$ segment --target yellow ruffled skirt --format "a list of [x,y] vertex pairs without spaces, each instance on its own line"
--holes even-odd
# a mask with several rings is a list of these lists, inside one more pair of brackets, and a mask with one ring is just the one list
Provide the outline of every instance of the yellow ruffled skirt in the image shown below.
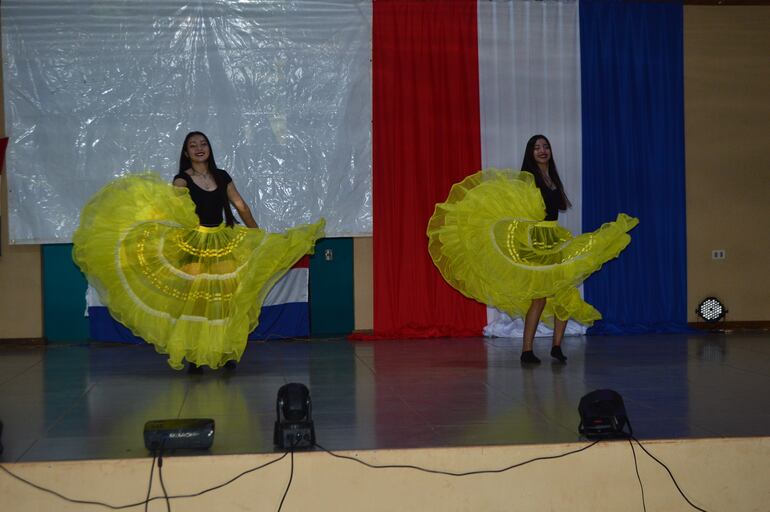
[[507,170],[488,169],[472,175],[452,187],[446,202],[437,204],[428,226],[429,252],[435,264],[448,283],[466,296],[504,311],[511,317],[523,317],[534,298],[548,298],[542,318],[546,324],[553,325],[554,316],[562,320],[573,319],[586,326],[601,318],[600,313],[581,298],[577,286],[607,261],[616,257],[630,242],[628,231],[638,224],[638,219],[621,213],[614,222],[605,223],[598,230],[575,237],[555,221],[543,221],[545,208],[541,194],[530,173]]
[[187,189],[172,186],[153,173],[129,175],[113,181],[92,197],[81,213],[80,225],[73,236],[73,257],[113,316],[135,334],[153,345],[159,353],[168,354],[168,363],[175,369],[183,369],[183,360],[217,369],[229,360],[240,360],[246,345],[248,335],[257,325],[263,301],[270,289],[285,272],[304,255],[313,251],[315,241],[323,236],[324,222],[299,226],[281,234],[238,226],[201,227]]

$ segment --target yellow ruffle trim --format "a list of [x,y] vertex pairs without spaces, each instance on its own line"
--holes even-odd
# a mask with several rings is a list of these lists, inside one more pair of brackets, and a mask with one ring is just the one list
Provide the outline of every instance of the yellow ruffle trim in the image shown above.
[[446,202],[437,204],[427,228],[429,254],[447,282],[466,296],[504,311],[512,317],[523,317],[534,298],[548,297],[543,319],[550,326],[555,316],[563,320],[570,318],[589,326],[602,315],[580,297],[577,286],[607,261],[616,257],[630,242],[628,231],[638,224],[638,219],[621,213],[614,222],[605,223],[598,230],[575,237],[555,221],[544,221],[545,209],[542,196],[530,173],[509,170],[487,169],[470,176],[452,187]]
[[168,354],[168,362],[175,369],[183,369],[183,360],[216,368],[231,360],[241,360],[248,334],[256,327],[264,298],[275,283],[302,256],[313,251],[315,241],[323,235],[325,221],[299,226],[282,233],[272,233],[240,226],[201,227],[187,189],[171,186],[153,172],[126,176],[113,181],[92,197],[81,213],[80,225],[73,237],[73,257],[114,317],[138,336],[153,344],[159,353]]

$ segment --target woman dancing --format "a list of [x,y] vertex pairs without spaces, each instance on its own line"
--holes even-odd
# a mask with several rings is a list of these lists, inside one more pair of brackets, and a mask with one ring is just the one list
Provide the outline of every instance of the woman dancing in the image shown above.
[[[179,171],[172,186],[153,173],[133,174],[114,180],[92,197],[81,212],[80,224],[73,237],[73,257],[114,317],[168,358],[169,366],[181,370],[187,360],[190,372],[199,373],[202,365],[215,369],[223,366],[234,367],[244,353],[248,334],[256,327],[264,298],[275,283],[303,255],[312,251],[316,240],[323,236],[324,220],[290,229],[283,233],[268,233],[260,229],[227,172],[218,168],[207,137],[202,132],[192,132],[186,136],[181,152]],[[235,207],[247,227],[236,224],[230,205]]]
[[628,233],[639,221],[621,213],[614,222],[606,223],[596,231],[575,237],[557,223],[558,212],[571,206],[559,177],[548,139],[542,135],[535,135],[527,142],[521,172],[492,169],[481,171],[453,186],[446,202],[437,204],[428,226],[429,252],[434,262],[448,283],[469,297],[502,310],[512,317],[523,317],[525,322],[521,358],[523,364],[537,364],[541,361],[533,352],[534,337],[540,318],[553,327],[551,356],[562,363],[567,361],[560,347],[569,318],[587,326],[601,318],[600,313],[581,298],[577,286],[606,261],[616,257],[631,242]]

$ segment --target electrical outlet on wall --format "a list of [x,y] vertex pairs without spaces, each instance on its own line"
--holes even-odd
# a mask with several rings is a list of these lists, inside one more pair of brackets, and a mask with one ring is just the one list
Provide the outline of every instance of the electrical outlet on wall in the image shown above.
[[716,250],[712,250],[712,259],[717,260],[722,260],[726,259],[726,251],[723,249],[718,249]]

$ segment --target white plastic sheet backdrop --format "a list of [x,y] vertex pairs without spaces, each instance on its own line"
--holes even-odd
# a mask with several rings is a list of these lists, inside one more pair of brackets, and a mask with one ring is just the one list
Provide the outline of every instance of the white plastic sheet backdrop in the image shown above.
[[7,0],[1,1],[6,129],[10,139],[7,156],[10,238],[13,244],[69,242],[83,205],[92,194],[115,177],[134,171],[154,170],[170,181],[177,170],[182,141],[188,131],[201,130],[209,136],[218,166],[229,171],[243,197],[248,201],[261,227],[274,231],[326,217],[328,237],[371,234],[371,1],[223,0]]

